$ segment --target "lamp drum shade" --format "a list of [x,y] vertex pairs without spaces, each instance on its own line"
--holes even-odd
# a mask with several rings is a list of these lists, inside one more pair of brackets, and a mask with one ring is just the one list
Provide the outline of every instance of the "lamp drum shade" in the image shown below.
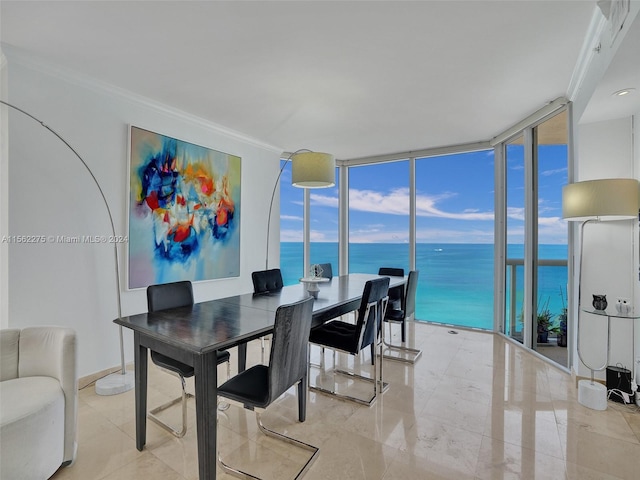
[[582,221],[592,219],[603,221],[625,220],[637,218],[639,211],[640,185],[638,180],[618,178],[616,179],[600,179],[573,183],[564,186],[562,193],[562,208],[563,218],[572,221]]
[[292,160],[292,185],[297,187],[306,188],[321,188],[330,187],[335,185],[335,161],[333,155],[319,152],[301,152],[293,155]]

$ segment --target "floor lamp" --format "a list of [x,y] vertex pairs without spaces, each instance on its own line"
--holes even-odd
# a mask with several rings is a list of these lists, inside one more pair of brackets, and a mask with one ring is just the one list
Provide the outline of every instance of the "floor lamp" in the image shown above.
[[[134,373],[126,371],[125,365],[123,341],[123,327],[119,325],[120,352],[121,360],[120,371],[106,376],[100,379],[96,383],[96,393],[100,395],[112,395],[122,393],[132,389],[134,386]],[[59,134],[45,123],[26,111],[0,99],[0,104],[5,105],[25,115],[38,123],[50,132],[64,144],[79,160],[91,177],[99,192],[106,208],[110,223],[112,236],[116,237],[114,222],[109,206],[104,193],[94,174],[85,161],[73,147]],[[119,262],[117,245],[114,241],[115,271],[118,318],[122,318],[121,305]]]
[[289,155],[281,167],[277,178],[273,188],[267,221],[265,269],[268,269],[269,240],[270,232],[270,222],[273,204],[278,184],[284,169],[291,160],[292,167],[292,185],[301,188],[325,188],[335,186],[335,159],[331,154],[316,152],[305,149],[300,149]]
[[607,388],[600,383],[594,381],[595,371],[603,371],[607,366],[608,358],[603,366],[594,368],[584,361],[581,353],[580,336],[581,279],[582,273],[584,231],[586,224],[604,221],[614,221],[638,219],[639,211],[639,184],[637,180],[631,179],[615,178],[617,179],[603,179],[579,182],[563,186],[562,199],[563,218],[569,221],[577,221],[582,222],[580,226],[579,265],[578,278],[578,313],[576,325],[577,335],[577,350],[580,361],[591,371],[590,380],[579,380],[578,385],[578,402],[585,406],[597,410],[606,410],[607,400]]
[[[281,167],[273,188],[269,208],[267,220],[265,267],[265,271],[269,268],[268,263],[270,232],[270,222],[275,195],[281,176],[285,168],[291,160],[292,166],[292,185],[301,188],[326,188],[335,185],[335,159],[331,154],[316,152],[305,149],[300,149],[291,153]],[[264,363],[265,345],[265,337],[261,337],[262,351],[262,360]]]

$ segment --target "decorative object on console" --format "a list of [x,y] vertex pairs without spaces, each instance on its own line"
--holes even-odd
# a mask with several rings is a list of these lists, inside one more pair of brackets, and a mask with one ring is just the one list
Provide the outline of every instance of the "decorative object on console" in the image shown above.
[[315,152],[305,149],[300,149],[291,153],[281,167],[273,188],[267,219],[266,248],[265,261],[265,269],[268,269],[269,241],[270,221],[275,195],[280,178],[285,167],[291,160],[292,166],[292,185],[301,188],[325,188],[335,186],[335,160],[333,156],[327,153]]
[[[130,390],[134,387],[134,373],[126,370],[123,342],[123,331],[122,326],[119,326],[119,333],[120,355],[121,360],[120,371],[106,376],[100,379],[96,383],[95,387],[97,395],[111,395],[123,393]],[[105,195],[93,172],[85,161],[73,147],[59,134],[53,129],[37,118],[24,110],[0,99],[0,103],[21,113],[34,120],[60,140],[66,146],[67,146],[87,171],[100,194],[107,212],[111,229],[112,238],[117,238],[116,232],[112,215]],[[118,248],[118,242],[113,242],[115,262],[114,261],[115,271],[117,309],[118,319],[122,319],[120,278]]]
[[622,298],[618,298],[615,305],[616,311],[620,314],[624,315],[628,315],[632,313],[632,307],[628,300]]
[[312,264],[309,271],[311,277],[314,278],[322,278],[323,276],[324,271],[321,265],[319,264]]
[[317,299],[318,298],[319,288],[318,283],[330,282],[329,278],[323,276],[324,271],[320,264],[315,264],[310,266],[309,273],[309,277],[305,277],[300,279],[301,283],[305,284],[308,293],[312,296]]
[[593,299],[592,304],[595,310],[606,310],[608,303],[606,297],[606,295],[594,294],[593,295]]
[[596,410],[606,410],[607,398],[607,388],[594,380],[595,372],[606,369],[606,364],[600,368],[595,368],[586,363],[582,356],[580,338],[581,277],[582,273],[584,229],[587,223],[605,221],[628,220],[638,219],[639,205],[639,182],[634,179],[615,178],[594,180],[573,183],[563,186],[562,200],[563,218],[572,221],[582,221],[580,228],[579,264],[578,277],[578,313],[576,325],[577,341],[577,350],[580,360],[591,372],[591,380],[579,380],[578,385],[578,401],[583,405]]

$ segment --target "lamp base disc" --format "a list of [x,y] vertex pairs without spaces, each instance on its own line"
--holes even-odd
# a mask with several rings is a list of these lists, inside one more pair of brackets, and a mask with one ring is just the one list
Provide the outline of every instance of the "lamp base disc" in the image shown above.
[[96,394],[104,396],[121,394],[134,388],[135,379],[134,372],[130,371],[126,371],[125,374],[118,372],[108,375],[96,381],[95,388]]
[[597,382],[591,382],[591,380],[580,380],[578,383],[578,402],[583,405],[589,408],[602,411],[607,409],[607,387]]

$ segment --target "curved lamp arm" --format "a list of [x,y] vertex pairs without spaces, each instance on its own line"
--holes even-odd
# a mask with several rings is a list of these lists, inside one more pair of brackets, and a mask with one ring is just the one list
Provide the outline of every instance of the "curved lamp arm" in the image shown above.
[[270,226],[270,221],[272,210],[274,200],[277,187],[279,183],[280,178],[285,168],[294,155],[301,152],[311,152],[311,150],[305,149],[299,149],[289,155],[280,169],[279,173],[274,185],[271,197],[268,216],[267,221],[266,246],[265,266],[265,270],[268,269],[269,240]]
[[[35,121],[54,135],[70,149],[82,164],[91,177],[101,196],[107,211],[113,236],[116,236],[115,228],[113,218],[105,195],[93,172],[85,161],[73,147],[57,132],[42,121],[31,114],[20,108],[0,99],[0,103],[22,113]],[[117,298],[118,318],[122,318],[121,307],[121,294],[120,285],[119,262],[117,243],[113,241],[115,260],[115,269],[117,293]],[[122,326],[119,326],[121,363],[121,374],[125,376],[125,366],[123,342],[123,335]]]

